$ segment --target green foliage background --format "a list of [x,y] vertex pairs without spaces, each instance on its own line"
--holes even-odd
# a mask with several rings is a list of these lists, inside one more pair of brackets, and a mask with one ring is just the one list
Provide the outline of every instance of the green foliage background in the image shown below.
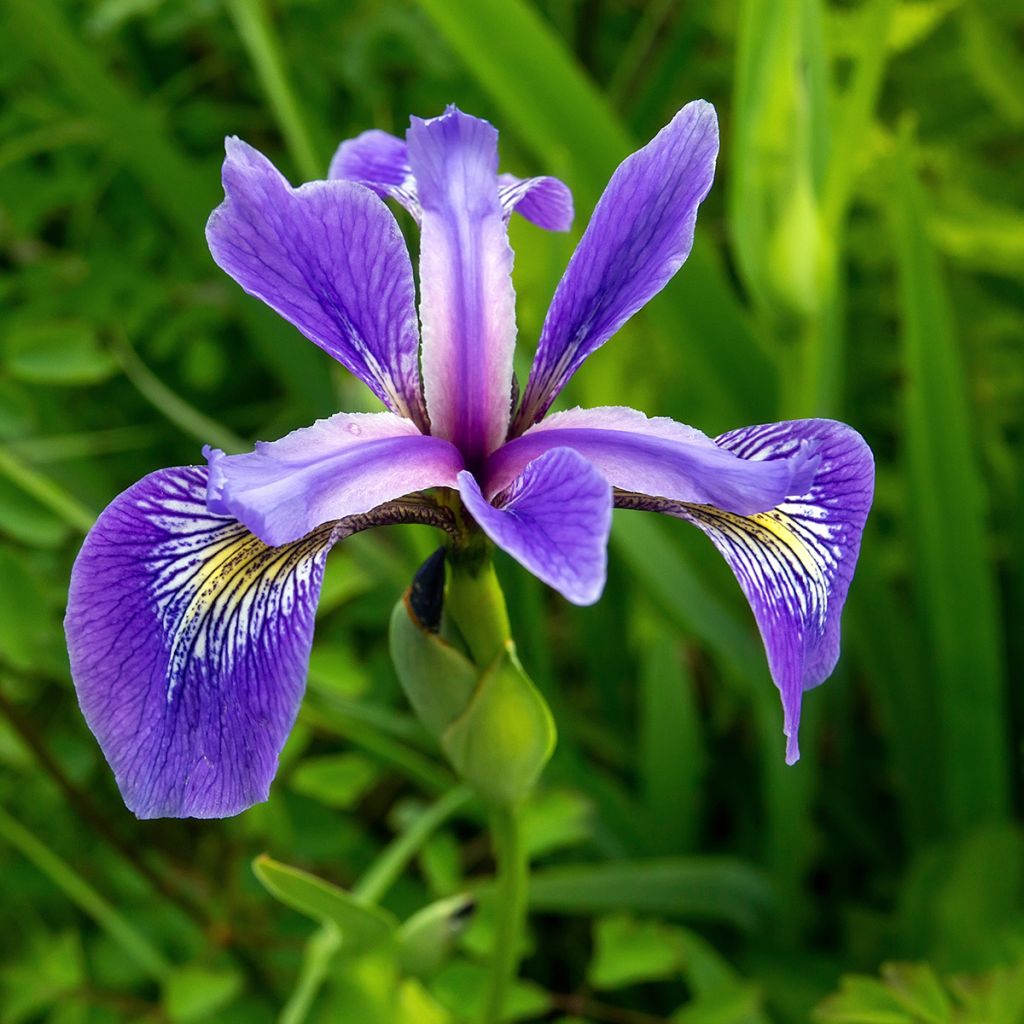
[[[675,281],[579,374],[569,401],[632,404],[708,430],[807,414],[841,417],[863,432],[878,457],[877,497],[846,615],[844,656],[832,681],[807,697],[800,765],[784,767],[780,712],[750,615],[732,578],[704,539],[680,523],[617,512],[608,589],[597,607],[576,610],[503,562],[521,658],[554,707],[561,744],[527,820],[535,874],[531,936],[515,1012],[523,1019],[646,1024],[807,1020],[860,1021],[1024,1021],[1024,838],[1019,830],[1024,602],[1024,12],[1015,0],[752,0],[690,5],[667,0],[278,0],[6,0],[0,12],[0,1022],[273,1021],[300,976],[322,969],[324,985],[307,1019],[375,1024],[394,985],[383,958],[306,945],[314,926],[269,898],[249,866],[261,851],[351,888],[398,833],[416,826],[453,780],[402,702],[384,644],[387,612],[434,541],[413,528],[353,538],[332,555],[305,704],[269,803],[228,822],[136,822],[125,810],[73,700],[60,625],[71,562],[90,519],[119,491],[154,468],[197,461],[203,441],[235,448],[368,401],[359,384],[215,269],[204,246],[203,221],[218,199],[223,136],[237,133],[269,154],[296,181],[321,173],[337,141],[372,126],[401,131],[409,114],[433,115],[451,100],[501,127],[504,169],[561,175],[575,190],[578,234],[614,165],[695,96],[717,104],[724,134],[717,182],[700,218],[694,255]],[[402,920],[432,899],[478,887],[492,867],[480,808],[453,800],[381,902]],[[486,890],[479,915],[439,974],[404,989],[401,1015],[414,1024],[446,1024],[474,1005],[489,939]],[[573,240],[515,223],[522,373]]]

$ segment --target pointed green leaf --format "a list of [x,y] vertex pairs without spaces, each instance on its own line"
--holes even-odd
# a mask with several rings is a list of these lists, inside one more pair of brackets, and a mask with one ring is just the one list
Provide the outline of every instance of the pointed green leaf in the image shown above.
[[263,854],[254,861],[253,869],[257,877],[269,892],[282,903],[319,922],[333,924],[341,933],[343,950],[347,953],[361,953],[389,943],[397,931],[398,922],[391,914],[374,906],[360,903],[346,891],[305,871],[277,862]]

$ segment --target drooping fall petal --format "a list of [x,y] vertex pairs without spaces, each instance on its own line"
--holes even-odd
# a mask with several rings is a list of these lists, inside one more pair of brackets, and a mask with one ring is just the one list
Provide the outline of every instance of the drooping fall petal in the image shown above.
[[750,604],[764,643],[771,672],[782,698],[788,763],[799,758],[798,733],[802,693],[826,680],[839,657],[841,615],[859,553],[862,532],[872,500],[874,472],[872,453],[857,431],[839,422],[811,419],[743,428],[720,436],[715,442],[746,460],[773,461],[785,459],[810,441],[820,453],[813,480],[804,492],[788,497],[772,510],[745,517],[707,505],[675,503],[634,494],[617,496],[619,506],[659,511],[689,521],[706,533],[728,562]]

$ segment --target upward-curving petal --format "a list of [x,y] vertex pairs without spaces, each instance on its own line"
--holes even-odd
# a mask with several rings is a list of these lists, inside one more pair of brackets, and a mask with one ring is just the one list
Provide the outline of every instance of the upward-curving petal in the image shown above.
[[504,440],[509,425],[516,323],[511,272],[513,259],[498,195],[497,166],[497,132],[491,125],[450,107],[442,116],[425,121],[414,118],[408,133],[409,157],[422,209],[420,275],[423,381],[432,433],[455,443],[472,467]]
[[582,363],[669,282],[691,250],[698,207],[711,186],[718,147],[718,128],[714,108],[703,100],[688,104],[649,144],[628,157],[614,173],[560,282],[546,318],[515,428],[519,432],[538,420]]
[[[382,197],[397,200],[418,222],[422,216],[416,184],[409,162],[407,144],[400,138],[379,130],[370,130],[340,144],[331,162],[328,178],[358,182],[370,188]],[[573,204],[571,192],[565,184],[556,178],[545,176],[522,179],[509,174],[500,174],[499,179],[499,201],[507,219],[514,211],[543,229],[566,232],[572,226]]]
[[214,260],[248,292],[261,299],[366,383],[388,408],[426,427],[418,364],[418,336],[412,268],[403,237],[391,212],[370,190],[347,181],[311,182],[294,190],[268,159],[239,139],[228,138],[223,173],[225,200],[212,214],[207,225],[207,239]]
[[82,711],[113,770],[127,806],[139,817],[229,817],[266,798],[281,748],[293,724],[304,688],[316,608],[327,552],[341,531],[330,525],[285,548],[268,548],[235,520],[208,513],[205,505],[206,469],[189,467],[154,472],[114,500],[90,531],[73,569],[65,626],[72,671]]
[[809,442],[820,452],[813,480],[803,493],[788,497],[772,510],[745,517],[708,505],[668,502],[631,493],[616,496],[619,506],[661,511],[693,523],[706,533],[728,562],[750,604],[764,642],[771,672],[782,698],[788,763],[799,758],[798,733],[802,693],[824,681],[834,669],[840,650],[840,620],[859,552],[862,533],[872,499],[874,475],[872,452],[858,433],[844,424],[826,420],[802,420],[742,428],[720,436],[715,442],[745,460],[776,461],[788,458]]
[[206,506],[207,468],[183,467],[154,472],[117,497],[101,515],[87,537],[73,569],[65,625],[72,673],[82,711],[112,768],[126,804],[138,817],[226,817],[266,799],[281,749],[294,722],[305,685],[316,610],[327,553],[336,541],[366,527],[404,521],[433,521],[431,509],[386,504],[367,515],[325,525],[292,544],[269,548],[236,520],[209,512]]
[[433,487],[454,487],[463,462],[457,448],[443,439],[422,434],[412,422],[389,413],[357,414],[340,413],[272,442],[258,442],[253,452],[228,456],[217,450],[208,450],[210,469],[208,504],[212,512],[234,516],[265,543],[278,546],[295,541],[327,522],[365,513],[386,501]]

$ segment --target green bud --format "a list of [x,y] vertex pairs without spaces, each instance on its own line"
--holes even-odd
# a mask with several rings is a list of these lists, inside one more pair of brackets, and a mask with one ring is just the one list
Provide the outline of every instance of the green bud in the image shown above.
[[439,635],[423,627],[410,606],[407,595],[396,603],[391,618],[389,636],[392,659],[400,682],[417,717],[439,741],[444,731],[463,713],[477,684],[478,669],[466,656]]
[[449,634],[465,639],[474,658],[487,660],[481,665],[445,639],[445,628],[439,633],[425,627],[414,610],[408,593],[395,607],[390,625],[390,646],[396,672],[415,713],[437,740],[456,771],[488,802],[505,805],[522,800],[536,782],[553,751],[556,733],[548,706],[521,667],[508,633],[503,598],[489,564],[472,574],[452,573],[445,602],[445,618],[455,630]]
[[555,724],[548,706],[520,665],[511,641],[506,641],[504,648],[492,664],[483,674],[463,714],[450,725],[441,737],[442,747],[455,768],[489,802],[505,805],[521,801],[535,784],[554,749],[556,738]]
[[403,973],[424,978],[436,972],[444,963],[453,950],[458,937],[463,933],[473,917],[477,905],[475,897],[468,894],[460,894],[431,904],[417,912],[402,925],[399,934],[399,960]]

